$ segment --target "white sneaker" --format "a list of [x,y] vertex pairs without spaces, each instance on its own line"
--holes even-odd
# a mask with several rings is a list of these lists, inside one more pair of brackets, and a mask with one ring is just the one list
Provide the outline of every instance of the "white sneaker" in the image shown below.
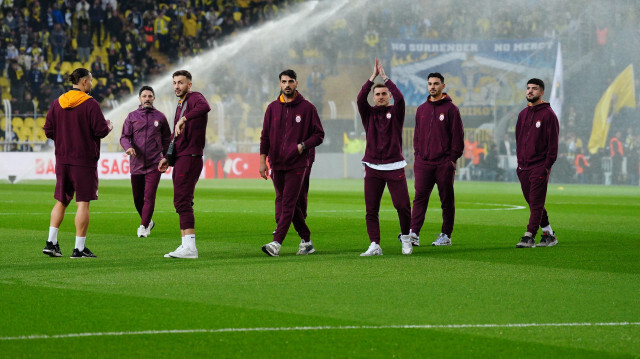
[[137,236],[140,238],[149,236],[148,235],[147,228],[142,225],[140,225],[140,226],[137,230]]
[[402,253],[403,255],[407,255],[412,254],[413,245],[412,244],[410,235],[401,235],[402,249]]
[[150,220],[150,222],[147,228],[146,227],[147,235],[147,236],[150,235],[151,231],[155,226],[155,224],[153,220]]
[[435,240],[437,241],[432,242],[432,246],[447,246],[451,245],[451,239],[445,234],[441,233],[437,239]]
[[275,241],[273,241],[267,244],[266,244],[262,247],[262,251],[268,255],[273,257],[278,256],[279,256],[279,252],[281,247],[281,244]]
[[371,243],[366,252],[360,254],[360,256],[374,256],[383,255],[381,248],[378,243],[372,242]]
[[315,249],[311,241],[307,242],[304,242],[304,240],[301,240],[301,242],[299,245],[299,251],[295,254],[298,255],[306,255],[311,254],[315,252]]
[[172,258],[188,258],[193,259],[198,258],[198,253],[197,249],[191,249],[182,245],[180,245],[176,250],[165,255],[164,257],[167,258],[171,257]]
[[412,246],[416,246],[416,247],[420,246],[420,243],[419,236],[415,233],[411,231],[410,230],[410,234],[409,234]]

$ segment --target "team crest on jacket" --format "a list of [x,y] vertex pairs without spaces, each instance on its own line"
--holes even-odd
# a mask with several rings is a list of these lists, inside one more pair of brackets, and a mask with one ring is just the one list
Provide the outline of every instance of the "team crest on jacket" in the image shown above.
[[537,127],[535,128],[540,128],[541,124],[540,120],[539,122],[538,120],[535,125]]
[[157,127],[159,126],[159,123],[156,119],[154,122],[154,126]]
[[391,113],[387,113],[386,116],[387,119],[391,119],[392,116]]
[[300,123],[301,121],[301,117],[300,115],[296,115],[295,121],[297,122],[295,123]]
[[445,117],[444,113],[441,113],[439,117],[439,120],[442,121],[446,118]]

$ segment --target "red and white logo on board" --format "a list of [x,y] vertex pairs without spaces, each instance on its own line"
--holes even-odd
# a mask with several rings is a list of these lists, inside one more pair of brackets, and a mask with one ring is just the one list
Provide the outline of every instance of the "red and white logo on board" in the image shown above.
[[157,127],[159,126],[159,123],[156,119],[154,122],[154,126]]
[[444,113],[441,113],[439,117],[439,120],[442,121],[443,121],[445,117]]
[[387,113],[386,116],[387,119],[391,119],[392,116],[391,113]]
[[540,120],[539,122],[538,120],[535,125],[537,127],[535,128],[540,128],[541,124]]
[[296,115],[295,121],[297,122],[295,123],[300,123],[301,121],[301,117],[300,115]]

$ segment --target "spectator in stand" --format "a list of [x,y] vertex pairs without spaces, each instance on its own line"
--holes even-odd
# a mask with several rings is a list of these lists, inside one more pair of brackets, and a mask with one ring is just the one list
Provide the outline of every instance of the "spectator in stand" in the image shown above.
[[620,139],[622,135],[621,131],[617,131],[613,137],[609,140],[610,155],[612,162],[612,183],[617,184],[623,183],[622,165],[624,154],[624,147]]
[[64,84],[65,80],[65,75],[67,75],[62,72],[61,66],[61,62],[57,62],[59,63],[56,63],[55,67],[50,68],[47,78],[47,82],[50,84],[56,85],[60,85]]
[[135,29],[141,29],[143,25],[143,19],[142,15],[138,9],[138,8],[135,4],[130,11],[127,17],[127,21],[131,24],[132,24]]
[[67,41],[67,37],[65,32],[60,24],[55,24],[54,29],[51,34],[49,39],[52,49],[52,56],[53,54],[52,60],[61,62],[64,61],[64,50]]
[[91,25],[90,28],[91,38],[96,37],[98,47],[102,47],[103,33],[102,27],[106,19],[106,14],[104,10],[101,5],[100,0],[94,0],[93,6],[89,10],[89,17]]
[[576,172],[576,178],[578,183],[584,184],[586,175],[584,170],[589,167],[591,167],[587,159],[582,152],[584,152],[582,148],[579,148],[574,160],[574,164]]
[[85,63],[89,61],[91,50],[92,42],[91,35],[88,28],[88,24],[82,24],[81,29],[78,33],[76,38],[78,62]]
[[35,98],[39,98],[41,93],[41,89],[45,81],[45,77],[43,72],[41,71],[38,63],[34,63],[33,67],[28,76],[28,86],[31,93]]
[[11,95],[21,101],[24,97],[25,85],[25,75],[23,67],[15,60],[12,60],[7,71],[7,76],[9,80],[11,88]]
[[91,67],[91,71],[94,77],[98,78],[107,76],[107,70],[106,65],[102,62],[102,58],[100,56],[96,56],[94,61],[92,62]]
[[53,22],[53,26],[55,29],[55,24],[59,24],[62,26],[66,25],[65,24],[65,18],[63,13],[59,8],[58,2],[57,1],[53,3],[51,11],[51,15]]
[[198,28],[198,23],[195,16],[189,8],[181,18],[183,29],[183,33],[182,31],[183,36],[190,40],[194,39],[196,37]]
[[77,21],[78,26],[87,25],[89,24],[89,11],[91,7],[87,0],[79,0],[75,7],[75,14]]
[[117,10],[113,10],[108,14],[104,24],[105,28],[106,35],[113,40],[115,39],[117,40],[121,35],[124,24]]

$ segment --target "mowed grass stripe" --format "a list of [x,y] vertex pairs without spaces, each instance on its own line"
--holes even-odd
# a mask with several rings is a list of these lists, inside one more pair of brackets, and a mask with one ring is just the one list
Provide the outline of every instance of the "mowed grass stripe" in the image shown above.
[[[58,235],[65,258],[47,258],[41,252],[47,232],[54,182],[0,185],[0,196],[5,202],[1,211],[24,214],[0,216],[0,243],[7,249],[0,262],[0,300],[3,304],[3,324],[0,331],[4,337],[38,334],[113,332],[206,328],[268,328],[366,326],[379,327],[412,324],[639,322],[640,314],[635,298],[640,290],[639,239],[640,197],[636,188],[551,185],[547,207],[561,243],[557,247],[520,250],[514,248],[526,225],[528,210],[482,210],[483,203],[525,206],[518,184],[456,182],[457,214],[452,247],[430,247],[439,232],[442,218],[435,189],[421,236],[422,245],[410,256],[401,256],[397,235],[400,227],[389,196],[385,194],[380,215],[384,257],[359,258],[368,245],[361,180],[312,180],[308,222],[319,253],[306,257],[295,256],[299,239],[291,229],[279,258],[265,257],[259,247],[270,240],[275,224],[273,213],[273,189],[269,181],[216,180],[199,182],[195,202],[197,236],[200,259],[193,261],[168,260],[161,257],[179,244],[177,215],[173,212],[171,182],[161,182],[154,220],[159,224],[148,239],[134,237],[139,221],[134,213],[129,181],[101,181],[100,200],[92,204],[92,217],[87,244],[100,258],[83,262],[69,259],[74,240],[73,217],[69,212]],[[243,355],[266,357],[299,356],[314,357],[439,356],[444,357],[535,356],[609,357],[640,354],[640,331],[637,326],[621,327],[410,329],[349,330],[338,333],[274,332],[252,333],[202,333],[110,338],[65,338],[67,345],[88,347],[107,356],[161,357],[175,355],[239,357]],[[33,340],[30,345],[4,341],[0,348],[10,356],[80,356]]]

